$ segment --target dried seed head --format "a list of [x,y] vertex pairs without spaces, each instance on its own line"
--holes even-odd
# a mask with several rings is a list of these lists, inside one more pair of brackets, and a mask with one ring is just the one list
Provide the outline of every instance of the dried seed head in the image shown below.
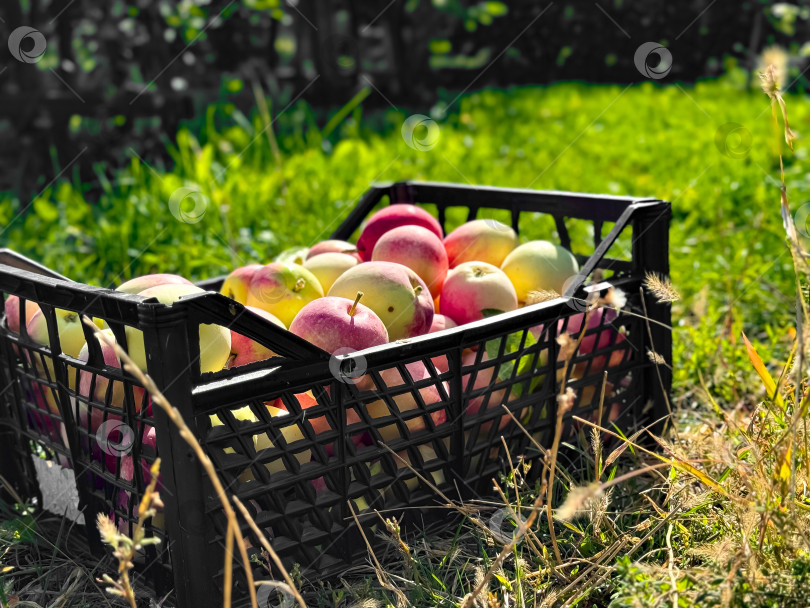
[[657,299],[658,303],[670,302],[674,302],[680,299],[680,296],[671,283],[668,278],[659,276],[658,274],[647,272],[644,283],[646,287]]
[[649,358],[654,364],[659,365],[666,365],[666,362],[663,356],[649,349],[647,352]]
[[560,294],[553,290],[533,290],[528,293],[526,301],[526,306],[552,300],[561,296]]
[[779,93],[779,85],[776,68],[772,63],[760,73],[760,82],[763,92],[772,99]]

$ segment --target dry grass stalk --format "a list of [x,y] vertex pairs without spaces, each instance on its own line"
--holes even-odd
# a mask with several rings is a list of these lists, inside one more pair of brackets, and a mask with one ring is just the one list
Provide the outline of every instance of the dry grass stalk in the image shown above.
[[[113,348],[124,369],[131,374],[141,383],[151,396],[152,402],[165,411],[171,420],[177,427],[181,435],[194,451],[214,487],[228,521],[228,531],[226,536],[225,579],[223,594],[223,608],[230,608],[232,588],[226,581],[232,581],[232,549],[234,541],[238,548],[247,580],[252,608],[258,608],[256,592],[252,571],[252,567],[247,551],[245,541],[240,532],[236,514],[229,498],[212,462],[177,409],[172,406],[148,375],[142,372],[123,349],[106,335],[88,318],[83,317],[85,324],[92,328],[98,339]],[[248,523],[255,525],[249,513],[245,513]],[[281,566],[282,573],[289,577],[285,569]]]
[[137,608],[135,595],[130,582],[129,573],[134,566],[133,561],[138,551],[146,545],[159,543],[161,539],[154,537],[146,537],[144,527],[146,520],[154,516],[156,512],[154,506],[156,498],[155,490],[159,474],[160,464],[160,458],[157,458],[150,469],[151,479],[139,504],[138,520],[132,532],[132,538],[118,531],[115,523],[105,514],[99,513],[97,517],[97,527],[104,542],[113,548],[113,554],[119,562],[118,571],[118,581],[106,574],[102,575],[102,581],[110,585],[106,591],[112,595],[121,597],[127,601],[131,608]]
[[674,302],[680,300],[680,295],[667,277],[662,277],[655,273],[647,272],[645,276],[644,285],[656,298],[658,303]]

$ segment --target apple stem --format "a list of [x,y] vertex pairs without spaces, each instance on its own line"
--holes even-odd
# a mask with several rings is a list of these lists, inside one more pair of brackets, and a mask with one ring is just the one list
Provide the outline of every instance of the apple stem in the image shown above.
[[422,290],[423,289],[421,285],[417,285],[414,289],[414,292],[416,296],[419,296],[421,294]]
[[348,314],[353,317],[356,311],[356,308],[360,300],[363,296],[363,292],[359,291],[358,290],[356,298],[351,307]]

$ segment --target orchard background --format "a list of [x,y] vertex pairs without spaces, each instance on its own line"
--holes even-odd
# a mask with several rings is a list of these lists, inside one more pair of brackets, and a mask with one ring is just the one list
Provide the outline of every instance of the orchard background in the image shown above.
[[[765,442],[751,465],[771,480],[783,455],[768,453],[767,442],[790,425],[765,406],[770,402],[740,337],[745,332],[774,377],[780,374],[796,337],[796,280],[780,214],[779,137],[755,72],[760,66],[775,63],[782,73],[796,148],[783,159],[792,216],[802,241],[810,240],[808,148],[802,137],[810,119],[805,92],[807,9],[778,2],[723,2],[652,3],[640,10],[618,1],[601,4],[395,1],[389,10],[364,3],[184,2],[91,3],[79,0],[71,3],[11,3],[1,29],[5,37],[18,24],[40,25],[49,47],[35,66],[6,57],[9,72],[0,78],[0,130],[5,168],[0,179],[0,246],[10,247],[77,281],[109,287],[148,272],[174,272],[195,280],[220,275],[239,265],[268,261],[285,248],[325,239],[372,182],[415,179],[656,197],[672,202],[671,249],[672,282],[682,297],[673,305],[674,375],[680,432],[669,445],[712,462],[727,496],[671,472],[662,479],[683,492],[677,517],[641,499],[612,522],[615,537],[641,535],[636,526],[666,518],[667,525],[630,559],[615,554],[602,564],[612,576],[593,580],[582,596],[593,605],[630,606],[644,598],[662,605],[806,605],[808,505],[790,523],[782,504],[759,505],[775,535],[748,528],[752,514],[737,512],[739,501],[750,497],[719,462],[754,438]],[[13,505],[4,505],[0,555],[15,555],[39,573],[33,578],[0,569],[0,599],[5,601],[33,585],[43,606],[57,595],[41,572],[76,562],[60,549],[46,558],[37,524]],[[457,566],[415,549],[411,565],[392,564],[414,605],[457,605],[445,597]],[[393,596],[367,571],[364,583],[317,589],[325,605],[385,605]],[[664,78],[646,78],[633,63],[633,51],[647,39],[670,43],[673,70]],[[615,541],[592,525],[571,531],[571,540],[589,560]],[[517,558],[506,569],[497,602],[509,603],[510,580],[529,580],[533,571]],[[193,209],[173,209],[168,202],[179,187],[195,190]],[[463,558],[487,564],[493,550],[482,543],[460,549]],[[636,486],[617,486],[613,494],[630,495]],[[166,42],[154,56],[146,48],[156,40]],[[806,460],[796,473],[806,478]]]

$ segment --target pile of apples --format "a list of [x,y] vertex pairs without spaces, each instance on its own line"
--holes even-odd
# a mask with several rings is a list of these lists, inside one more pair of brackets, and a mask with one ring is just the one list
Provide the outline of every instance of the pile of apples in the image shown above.
[[[224,281],[220,292],[331,354],[363,349],[463,325],[495,313],[515,310],[525,304],[530,290],[562,291],[564,282],[578,271],[577,261],[570,252],[547,241],[534,241],[520,245],[514,229],[496,220],[475,220],[465,223],[445,236],[439,222],[426,211],[412,204],[392,204],[368,218],[355,245],[345,241],[325,240],[301,252],[297,261],[278,261],[265,265],[249,265],[234,270]],[[228,367],[269,357],[271,353],[231,336],[233,357]]]
[[[441,331],[525,306],[531,291],[562,291],[566,280],[578,272],[577,260],[569,251],[548,241],[536,240],[521,244],[513,228],[492,219],[468,221],[445,236],[439,222],[426,211],[412,204],[393,204],[373,214],[364,224],[356,244],[337,240],[326,240],[265,265],[253,264],[234,269],[223,282],[220,292],[260,316],[332,354],[342,354]],[[200,371],[217,371],[269,359],[274,351],[238,333],[217,325],[200,325]],[[173,274],[153,274],[129,280],[116,289],[171,305],[182,297],[203,291],[184,278]],[[89,354],[78,313],[57,309],[57,324],[62,352],[83,362]],[[70,386],[81,395],[123,409],[125,392],[121,382],[114,383],[81,371],[78,387]],[[29,300],[24,317],[28,337],[41,345],[49,345],[48,327],[41,309]],[[142,332],[127,326],[126,333],[129,353],[140,368],[147,370]],[[20,334],[20,300],[12,295],[4,302],[8,330]],[[490,386],[495,369],[491,366],[463,376],[464,390],[472,380],[474,390]],[[475,413],[482,407],[500,407],[504,391],[470,400],[466,413]],[[79,423],[94,432],[104,422],[100,411],[89,413],[82,402],[78,408]],[[597,345],[593,335],[582,341],[580,353],[611,344],[623,335],[602,331]],[[47,387],[34,395],[40,408],[58,414],[54,396]],[[376,419],[391,414],[387,401],[380,399],[367,404],[369,414]],[[463,366],[478,365],[487,361],[487,353],[469,349],[463,353]],[[426,365],[417,361],[406,366],[414,382],[431,377]],[[417,408],[416,399],[408,392],[393,399],[401,412]],[[389,388],[406,382],[394,367],[380,375]],[[440,402],[438,387],[420,388],[421,401],[427,404]],[[101,343],[105,364],[121,367],[112,347]],[[136,411],[152,406],[142,389],[134,388]],[[387,442],[400,437],[398,426],[392,424],[379,430]],[[303,409],[318,405],[311,392],[295,395]],[[353,381],[359,391],[381,389],[365,376]],[[412,433],[426,428],[424,418],[415,415],[406,422]],[[266,405],[273,415],[287,415],[285,403],[280,399]],[[121,475],[131,480],[134,466],[125,456],[121,464]],[[432,360],[439,373],[448,371],[447,358],[439,355]],[[309,418],[316,432],[329,430],[324,418]],[[249,408],[242,408],[236,417],[248,421],[257,420]],[[143,441],[155,447],[154,428],[145,428]],[[434,425],[448,422],[445,410],[432,414]],[[267,438],[254,437],[257,450],[269,447]],[[300,437],[300,430],[290,425],[288,443]],[[589,325],[601,323],[601,312],[592,316]],[[45,356],[44,362],[53,379],[53,363]],[[30,362],[44,376],[41,359]],[[577,320],[572,317],[567,330],[575,333]],[[358,422],[356,413],[349,411],[347,423]],[[113,339],[103,320],[96,323]],[[368,442],[369,438],[354,438],[356,445]],[[63,427],[55,432],[64,439]],[[115,470],[115,458],[107,467]],[[503,417],[500,428],[511,419]],[[143,462],[144,478],[149,467]],[[212,416],[212,424],[222,424]],[[581,326],[585,315],[578,315]]]

